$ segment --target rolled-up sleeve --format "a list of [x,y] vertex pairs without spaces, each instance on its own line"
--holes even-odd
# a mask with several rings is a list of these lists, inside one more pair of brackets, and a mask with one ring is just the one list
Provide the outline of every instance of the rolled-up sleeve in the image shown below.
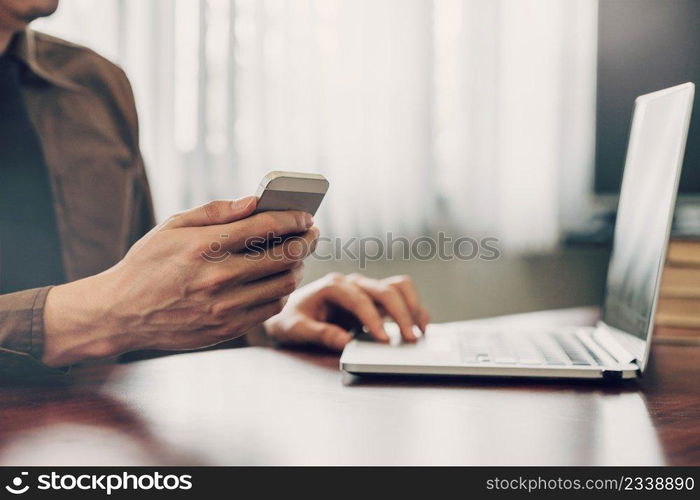
[[13,293],[0,295],[0,374],[8,374],[29,369],[49,369],[41,363],[43,352],[44,326],[44,308],[47,295],[51,287],[42,287]]

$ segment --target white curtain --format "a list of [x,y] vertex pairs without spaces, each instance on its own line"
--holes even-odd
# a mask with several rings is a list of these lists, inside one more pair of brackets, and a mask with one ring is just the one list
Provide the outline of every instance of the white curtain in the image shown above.
[[435,5],[435,121],[434,138],[436,170],[439,178],[438,195],[443,201],[447,217],[459,230],[498,236],[506,249],[537,250],[552,248],[558,240],[563,227],[572,228],[589,216],[594,141],[597,2],[586,0],[514,0],[484,1],[436,0]]
[[216,197],[230,197],[252,192],[263,173],[272,169],[323,172],[332,184],[319,219],[327,235],[359,236],[390,231],[412,236],[443,228],[462,235],[499,237],[505,250],[532,251],[552,249],[564,228],[575,224],[588,209],[593,142],[597,1],[585,0],[63,0],[58,13],[35,27],[96,48],[124,66],[134,85],[142,122],[142,147],[148,163],[159,216]]

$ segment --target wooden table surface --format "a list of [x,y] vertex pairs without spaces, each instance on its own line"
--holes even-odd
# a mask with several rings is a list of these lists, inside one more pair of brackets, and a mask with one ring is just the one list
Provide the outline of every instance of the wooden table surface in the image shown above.
[[[184,354],[127,364],[79,367],[66,376],[1,383],[0,392],[0,465],[141,464],[145,465],[234,464],[640,464],[700,465],[700,346],[655,345],[649,370],[642,380],[610,386],[588,383],[432,378],[357,378],[338,371],[338,355],[251,348]],[[548,322],[589,321],[589,315],[567,311],[521,316]]]

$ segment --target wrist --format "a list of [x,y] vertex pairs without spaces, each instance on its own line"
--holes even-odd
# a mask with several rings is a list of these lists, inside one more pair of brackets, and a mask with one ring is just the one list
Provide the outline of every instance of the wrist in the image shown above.
[[110,317],[109,293],[104,275],[100,274],[73,282],[53,287],[47,296],[44,311],[44,348],[42,362],[48,366],[55,367],[64,366],[91,359],[109,358],[129,350],[128,338]]

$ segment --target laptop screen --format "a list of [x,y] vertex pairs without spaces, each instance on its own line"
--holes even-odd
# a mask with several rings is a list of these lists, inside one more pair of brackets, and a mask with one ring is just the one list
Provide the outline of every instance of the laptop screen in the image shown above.
[[646,343],[649,339],[653,325],[653,317],[666,251],[689,123],[690,110],[692,106],[694,85],[688,83],[639,97],[635,106],[616,220],[613,249],[609,265],[602,320],[605,324],[640,340],[631,342],[637,352],[633,352],[641,364],[645,363],[648,351]]

